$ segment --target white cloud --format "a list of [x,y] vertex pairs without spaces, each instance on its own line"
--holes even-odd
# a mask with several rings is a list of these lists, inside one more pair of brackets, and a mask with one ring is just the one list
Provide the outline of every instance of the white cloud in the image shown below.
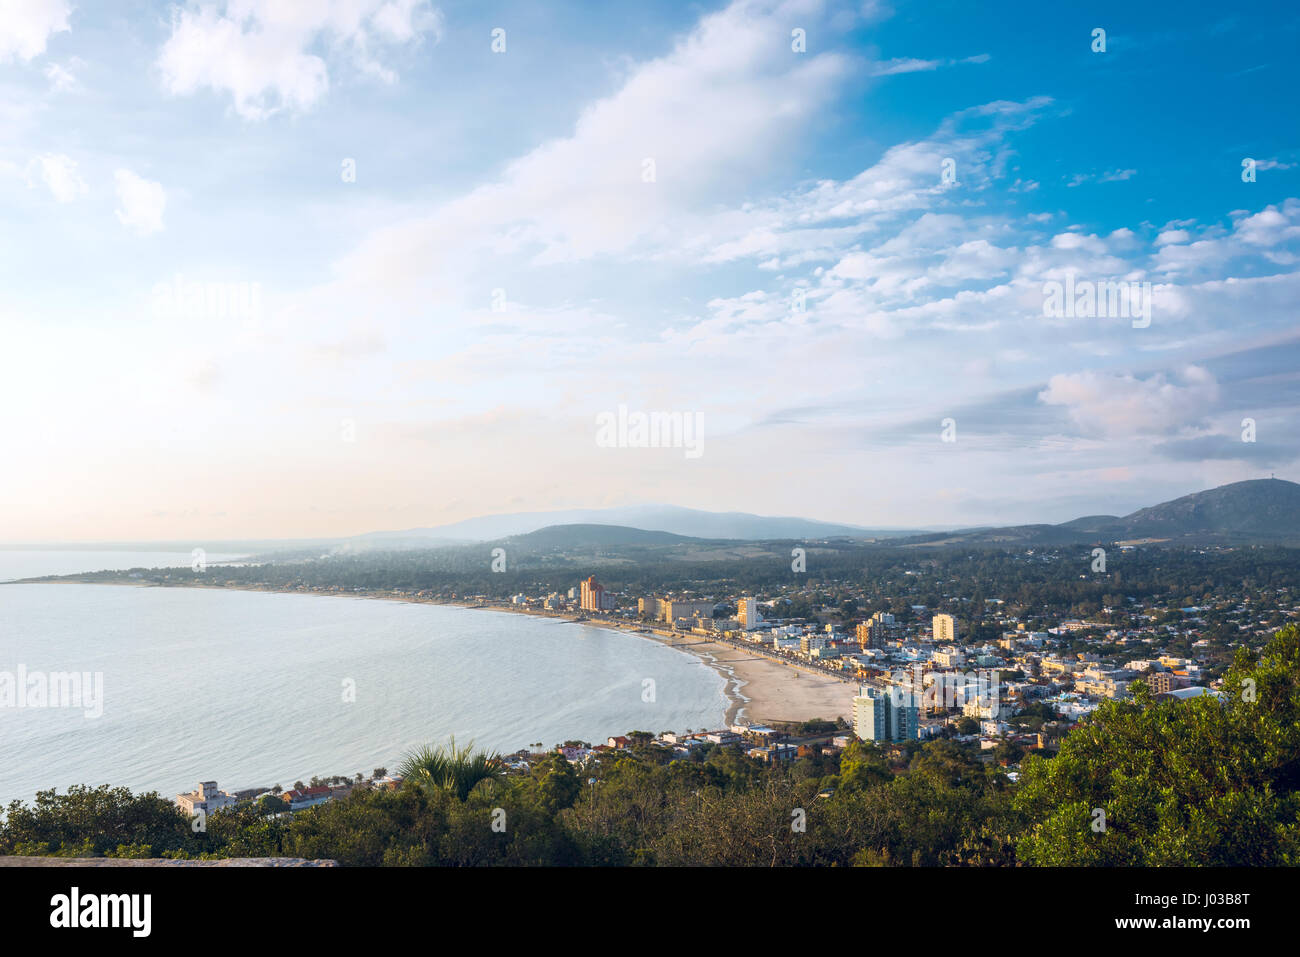
[[126,169],[117,169],[114,174],[117,193],[120,206],[116,211],[117,218],[124,226],[142,236],[161,231],[164,227],[163,216],[166,203],[165,190],[160,183],[147,180]]
[[1196,239],[1185,229],[1162,232],[1158,241],[1167,237],[1170,242],[1162,245],[1153,259],[1157,268],[1170,276],[1183,275],[1206,271],[1244,257],[1262,257],[1276,265],[1286,266],[1295,263],[1295,254],[1281,247],[1300,238],[1300,199],[1290,198],[1279,205],[1270,205],[1256,213],[1238,211],[1233,213],[1234,220],[1231,232],[1216,224],[1206,227]]
[[34,186],[37,174],[49,189],[55,200],[61,203],[70,202],[88,192],[88,187],[79,175],[77,163],[68,156],[60,154],[42,154],[31,161],[28,166],[27,175],[29,186]]
[[49,63],[43,72],[50,81],[52,92],[67,92],[76,88],[78,84],[75,76],[70,70],[56,63]]
[[876,76],[886,76],[912,72],[931,71],[936,69],[941,65],[941,61],[935,60],[925,60],[913,58],[898,58],[886,61],[882,61],[876,64],[872,74]]
[[28,62],[45,52],[48,40],[52,34],[70,30],[69,19],[71,8],[68,0],[6,0],[0,13],[0,64],[11,58]]
[[896,58],[876,63],[872,71],[872,76],[886,76],[916,72],[926,72],[959,64],[983,64],[991,59],[990,54],[980,54],[959,59],[928,60],[915,58]]
[[1075,174],[1067,183],[1067,187],[1075,187],[1089,181],[1093,181],[1102,183],[1124,181],[1129,179],[1138,173],[1135,169],[1117,169],[1098,173]]
[[173,11],[172,33],[160,51],[158,62],[165,88],[172,94],[189,95],[205,88],[231,95],[237,114],[256,121],[278,112],[311,110],[329,89],[330,77],[326,59],[314,50],[340,57],[362,72],[392,84],[398,75],[380,59],[395,48],[413,43],[428,35],[436,41],[441,38],[442,16],[427,0],[321,0],[317,2],[268,4],[245,0],[227,0],[221,13],[214,5],[194,5]]
[[[665,56],[636,66],[618,91],[583,110],[569,136],[544,143],[508,165],[501,177],[420,218],[375,232],[341,264],[344,272],[360,281],[427,281],[431,261],[444,264],[441,279],[459,285],[466,269],[485,255],[528,255],[533,265],[634,256],[684,256],[682,237],[703,232],[700,209],[715,209],[753,177],[769,170],[771,158],[803,124],[812,121],[848,70],[848,63],[837,55],[790,56],[777,27],[786,4],[765,0],[742,0],[706,17]],[[734,242],[746,232],[732,224],[727,239]],[[648,160],[653,162],[653,179],[647,179]]]
[[1045,404],[1063,406],[1073,421],[1087,433],[1108,438],[1132,437],[1154,434],[1175,434],[1198,423],[1217,401],[1219,390],[1215,377],[1203,368],[1189,365],[1180,373],[1181,382],[1169,381],[1164,374],[1155,374],[1146,379],[1097,371],[1054,375],[1037,398]]

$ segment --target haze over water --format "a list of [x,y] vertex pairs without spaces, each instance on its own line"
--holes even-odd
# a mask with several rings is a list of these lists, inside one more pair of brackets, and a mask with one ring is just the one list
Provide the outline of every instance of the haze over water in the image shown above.
[[[596,743],[626,731],[717,727],[726,706],[722,678],[693,656],[620,632],[550,619],[475,609],[353,598],[197,589],[64,584],[0,585],[0,671],[102,671],[104,692],[103,717],[88,720],[80,709],[0,709],[0,802],[32,798],[38,789],[107,783],[172,795],[214,778],[225,790],[279,784],[287,788],[313,776],[368,774],[379,765],[395,770],[402,754],[417,744],[445,742],[447,735],[506,752],[540,741],[549,746],[575,737]],[[0,579],[54,573],[46,567],[18,569],[12,558]],[[645,678],[655,680],[654,702],[642,701]],[[344,701],[344,679],[355,681],[355,702]]]

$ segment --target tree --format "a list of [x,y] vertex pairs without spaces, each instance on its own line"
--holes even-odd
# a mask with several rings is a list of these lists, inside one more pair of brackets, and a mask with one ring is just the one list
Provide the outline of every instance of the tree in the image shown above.
[[873,785],[887,781],[892,778],[888,763],[878,747],[854,739],[846,746],[840,756],[839,787],[847,791],[864,789]]
[[269,814],[282,813],[290,809],[287,802],[277,795],[269,793],[261,796],[257,802],[257,807],[260,814]]
[[458,749],[453,736],[446,747],[425,746],[407,754],[399,771],[404,780],[427,790],[440,789],[454,793],[459,801],[465,801],[469,794],[480,782],[493,779],[502,773],[500,755],[473,750],[473,743]]
[[4,820],[0,825],[0,853],[55,854],[64,849],[77,850],[75,856],[101,855],[122,845],[137,847],[149,846],[159,853],[191,845],[190,819],[172,802],[153,792],[135,795],[127,788],[91,787],[76,784],[61,795],[54,789],[39,792],[31,808],[19,801],[11,802]]
[[1278,632],[1255,663],[1242,648],[1223,682],[1221,699],[1210,695],[1190,700],[1154,701],[1142,683],[1136,683],[1133,701],[1106,703],[1064,740],[1057,758],[1026,757],[1016,807],[1028,820],[1017,849],[1020,860],[1033,865],[1234,866],[1296,865],[1300,860],[1300,632],[1293,624]]

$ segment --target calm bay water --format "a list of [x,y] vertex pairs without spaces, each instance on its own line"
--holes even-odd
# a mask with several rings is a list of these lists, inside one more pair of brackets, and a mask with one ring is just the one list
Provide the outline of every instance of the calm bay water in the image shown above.
[[[402,754],[417,745],[455,739],[505,751],[577,738],[595,742],[634,729],[654,732],[718,726],[726,706],[722,678],[694,657],[634,636],[595,627],[502,612],[354,598],[195,589],[63,584],[0,585],[0,670],[103,672],[103,715],[88,719],[80,709],[0,707],[0,803],[76,783],[121,785],[172,795],[214,778],[223,789],[292,784],[298,779],[396,768]],[[654,702],[642,701],[645,678],[655,680]],[[355,701],[345,701],[346,681],[355,683]],[[24,569],[17,576],[51,573]]]

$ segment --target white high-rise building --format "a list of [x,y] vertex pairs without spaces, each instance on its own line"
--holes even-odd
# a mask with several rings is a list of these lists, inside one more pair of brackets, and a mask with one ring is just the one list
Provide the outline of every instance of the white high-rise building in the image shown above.
[[950,644],[954,642],[956,637],[956,630],[954,618],[947,614],[938,614],[933,616],[932,623],[933,638],[937,642]]
[[737,618],[744,630],[752,630],[761,620],[758,613],[756,600],[752,597],[740,598],[737,605]]

